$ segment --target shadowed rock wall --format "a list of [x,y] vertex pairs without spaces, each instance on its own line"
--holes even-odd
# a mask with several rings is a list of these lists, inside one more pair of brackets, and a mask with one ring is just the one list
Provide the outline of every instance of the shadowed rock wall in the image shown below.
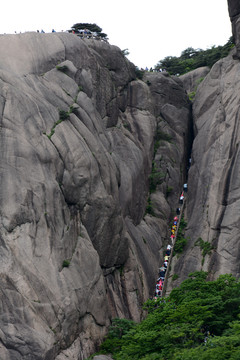
[[[112,317],[126,317],[140,320],[142,316],[141,305],[154,291],[157,269],[163,257],[163,248],[167,240],[168,221],[176,204],[185,175],[183,164],[187,158],[190,118],[189,104],[181,80],[161,74],[146,74],[142,81],[136,78],[135,67],[124,57],[119,48],[97,40],[82,40],[72,34],[60,33],[47,34],[27,33],[25,34],[0,36],[0,144],[1,148],[0,171],[0,262],[1,315],[0,324],[1,333],[0,354],[1,360],[36,359],[84,359],[94,351],[103,338]],[[149,185],[153,186],[149,195]]]

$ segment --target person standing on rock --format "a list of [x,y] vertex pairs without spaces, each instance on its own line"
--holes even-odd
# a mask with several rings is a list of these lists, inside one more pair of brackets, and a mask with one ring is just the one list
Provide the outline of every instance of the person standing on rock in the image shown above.
[[180,204],[183,204],[184,196],[183,191],[181,195],[180,194],[180,199],[179,200]]
[[170,256],[171,251],[172,250],[168,249],[166,251],[166,256]]

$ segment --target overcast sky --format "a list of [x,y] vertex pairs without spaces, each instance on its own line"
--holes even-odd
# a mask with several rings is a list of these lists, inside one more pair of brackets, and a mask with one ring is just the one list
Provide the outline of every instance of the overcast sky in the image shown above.
[[101,27],[103,32],[107,34],[110,44],[119,46],[122,50],[128,49],[129,53],[128,59],[140,68],[154,67],[158,61],[167,56],[180,56],[181,52],[189,47],[206,49],[214,45],[224,45],[231,36],[231,26],[228,13],[227,0],[150,0],[146,1],[136,0],[123,0],[119,1],[109,0],[68,1],[58,0],[43,0],[39,1],[29,0],[12,0],[1,3],[0,24],[0,33],[9,33],[42,30],[49,33],[53,29],[60,31],[69,29],[76,23],[82,22],[95,23]]

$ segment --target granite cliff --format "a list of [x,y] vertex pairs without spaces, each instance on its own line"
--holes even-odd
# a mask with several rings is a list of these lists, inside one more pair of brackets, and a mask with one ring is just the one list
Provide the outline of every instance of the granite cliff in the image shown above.
[[187,223],[185,236],[188,240],[184,253],[179,258],[175,257],[173,261],[171,275],[178,274],[178,281],[168,281],[168,292],[187,277],[190,272],[201,270],[207,271],[210,279],[216,279],[220,274],[231,273],[238,278],[240,274],[239,259],[240,255],[239,244],[239,229],[240,225],[239,202],[239,148],[240,134],[239,130],[240,74],[239,52],[240,38],[240,29],[238,25],[240,17],[240,6],[238,1],[228,0],[228,6],[236,45],[231,54],[227,57],[217,62],[198,87],[193,105],[193,116],[194,138],[192,150],[192,164],[189,172],[188,183],[188,192],[184,216]]
[[18,35],[0,35],[0,112],[1,160],[0,185],[0,283],[1,293],[0,312],[0,356],[1,360],[46,359],[84,359],[96,350],[102,340],[112,317],[126,317],[139,321],[142,317],[141,304],[153,293],[159,264],[163,258],[163,251],[168,240],[168,223],[175,209],[179,193],[186,176],[185,167],[189,155],[191,126],[191,108],[181,80],[164,73],[146,73],[142,79],[137,78],[135,66],[126,59],[119,48],[97,40],[78,38],[75,34],[59,33],[48,34],[27,33]]
[[[0,134],[1,138],[0,207],[0,287],[1,291],[0,356],[1,360],[48,360],[85,359],[97,349],[113,317],[124,317],[140,321],[144,315],[141,309],[142,303],[153,294],[158,267],[162,264],[164,251],[169,240],[169,224],[177,206],[182,185],[188,179],[188,188],[184,216],[187,223],[185,236],[188,240],[183,254],[173,257],[167,292],[178,285],[190,272],[201,269],[209,272],[209,279],[215,279],[219,274],[230,273],[239,278],[239,223],[239,156],[240,32],[239,28],[240,8],[238,1],[229,0],[228,5],[236,46],[228,57],[217,62],[211,69],[203,68],[182,77],[172,77],[165,73],[141,73],[128,61],[119,48],[101,41],[78,38],[75,34],[60,33],[46,34],[32,33],[0,36]],[[192,106],[186,93],[195,90],[198,86]],[[189,155],[192,159],[190,170],[186,173]],[[173,274],[178,274],[178,280],[172,281]]]

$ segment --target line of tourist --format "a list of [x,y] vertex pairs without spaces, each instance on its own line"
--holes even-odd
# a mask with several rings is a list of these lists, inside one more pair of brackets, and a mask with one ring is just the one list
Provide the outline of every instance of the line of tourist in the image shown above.
[[[171,244],[167,244],[167,248],[165,253],[163,266],[159,268],[159,276],[157,280],[154,297],[155,300],[160,297],[162,296],[163,287],[166,273],[168,267],[170,255],[173,248],[174,243],[176,235],[177,235],[177,229],[180,213],[181,215],[181,209],[179,206],[176,211],[177,215],[177,216],[174,217],[173,222],[171,229],[171,234],[170,238]],[[180,195],[179,200],[180,205],[183,205],[184,199],[184,193],[187,192],[187,184],[186,182],[183,186],[183,190]]]

